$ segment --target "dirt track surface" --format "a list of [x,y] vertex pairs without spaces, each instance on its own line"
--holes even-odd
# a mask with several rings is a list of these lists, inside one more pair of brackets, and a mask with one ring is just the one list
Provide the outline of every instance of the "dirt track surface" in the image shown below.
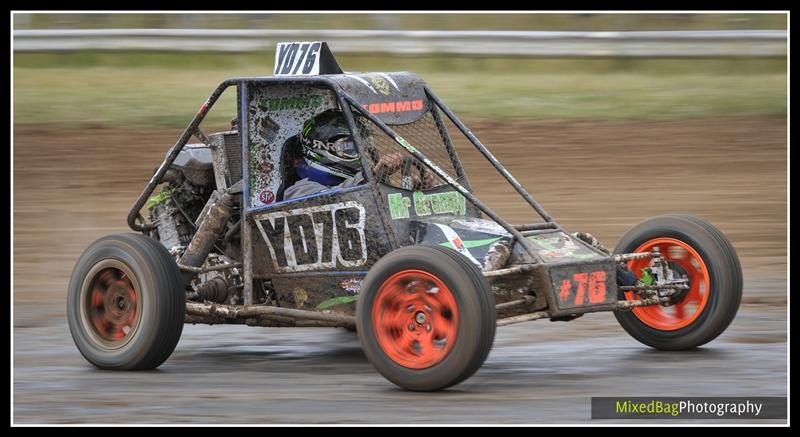
[[[494,348],[483,368],[472,379],[444,393],[423,395],[398,391],[372,369],[360,350],[355,335],[341,330],[187,326],[174,356],[155,372],[104,372],[90,368],[73,345],[65,321],[66,284],[77,257],[90,242],[106,234],[127,231],[124,220],[129,207],[180,132],[94,129],[58,131],[28,126],[14,127],[14,420],[18,423],[120,422],[305,423],[328,422],[555,422],[588,420],[588,396],[645,395],[705,395],[771,396],[786,395],[786,119],[765,117],[658,122],[553,121],[470,125],[476,134],[567,230],[590,232],[611,248],[626,229],[649,216],[669,212],[690,212],[711,221],[728,235],[741,257],[745,277],[744,303],[740,314],[723,337],[695,352],[663,353],[650,350],[628,337],[609,314],[593,314],[569,323],[534,322],[499,329]],[[528,221],[531,217],[488,165],[479,166],[476,151],[460,152],[478,195],[514,222]]]

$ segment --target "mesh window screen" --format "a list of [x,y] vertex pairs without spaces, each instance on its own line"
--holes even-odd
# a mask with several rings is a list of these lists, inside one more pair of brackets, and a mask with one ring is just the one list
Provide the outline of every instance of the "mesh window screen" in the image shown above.
[[[370,161],[370,166],[377,181],[394,187],[414,190],[435,188],[447,184],[444,180],[437,176],[367,118],[353,110],[359,130],[359,135]],[[455,179],[461,178],[463,170],[457,167],[458,161],[437,109],[433,106],[426,114],[413,123],[388,125],[446,173]]]

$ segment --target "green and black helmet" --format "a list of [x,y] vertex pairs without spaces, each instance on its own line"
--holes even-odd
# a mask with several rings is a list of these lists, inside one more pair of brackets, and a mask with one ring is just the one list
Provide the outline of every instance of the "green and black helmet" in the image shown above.
[[[299,136],[304,158],[310,178],[321,182],[328,179],[321,174],[313,174],[321,172],[337,178],[351,178],[361,171],[361,161],[345,118],[341,111],[337,109],[331,109],[320,113],[305,122]],[[329,179],[329,184],[338,181]]]

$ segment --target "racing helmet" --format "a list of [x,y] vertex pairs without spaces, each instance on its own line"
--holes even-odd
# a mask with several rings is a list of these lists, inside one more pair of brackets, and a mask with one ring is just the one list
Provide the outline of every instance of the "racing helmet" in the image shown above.
[[346,120],[341,111],[337,109],[330,109],[316,115],[305,122],[302,127],[299,138],[302,149],[304,161],[297,169],[300,176],[327,185],[334,185],[340,183],[343,179],[353,177],[362,170],[360,157]]

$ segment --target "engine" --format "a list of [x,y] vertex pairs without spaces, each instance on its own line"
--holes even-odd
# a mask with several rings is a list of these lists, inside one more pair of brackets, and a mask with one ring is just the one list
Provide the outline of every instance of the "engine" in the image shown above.
[[[235,304],[240,303],[242,283],[239,269],[235,267],[223,269],[217,267],[235,265],[239,257],[238,224],[240,212],[233,195],[216,191],[212,152],[209,147],[201,144],[185,146],[161,180],[165,184],[159,193],[148,200],[149,217],[154,226],[152,236],[161,242],[179,262],[196,270],[184,272],[187,289],[187,299]],[[194,239],[199,229],[201,233]]]
[[150,221],[156,226],[154,235],[166,248],[171,250],[177,247],[184,247],[189,244],[197,228],[197,220],[210,197],[214,189],[214,178],[211,151],[206,145],[187,145],[175,160],[170,168],[163,177],[163,181],[167,183],[160,193],[148,200],[147,206],[150,211]]

